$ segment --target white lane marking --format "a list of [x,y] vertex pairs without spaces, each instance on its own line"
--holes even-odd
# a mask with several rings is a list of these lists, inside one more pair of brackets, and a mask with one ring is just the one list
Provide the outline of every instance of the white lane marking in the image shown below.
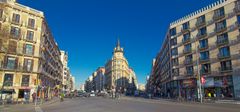
[[35,112],[43,112],[43,110],[38,106],[39,107],[35,107]]

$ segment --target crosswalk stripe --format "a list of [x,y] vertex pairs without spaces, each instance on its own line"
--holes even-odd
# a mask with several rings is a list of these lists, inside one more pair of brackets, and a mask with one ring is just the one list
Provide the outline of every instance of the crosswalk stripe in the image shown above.
[[35,112],[43,112],[43,110],[38,106],[39,107],[35,107]]

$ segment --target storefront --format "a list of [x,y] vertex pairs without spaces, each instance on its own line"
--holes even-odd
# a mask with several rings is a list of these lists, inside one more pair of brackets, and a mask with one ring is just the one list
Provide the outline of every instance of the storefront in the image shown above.
[[232,98],[234,97],[233,90],[233,85],[232,76],[221,76],[219,77],[209,77],[205,78],[206,82],[203,84],[204,92],[204,96],[207,98]]
[[177,98],[179,96],[179,92],[177,91],[179,91],[178,86],[179,82],[178,84],[179,81],[175,80],[175,81],[168,82],[166,85],[166,90],[165,95],[166,93],[167,97],[173,98]]
[[187,80],[182,80],[180,83],[180,89],[181,97],[185,99],[192,100],[197,98],[197,83],[196,79],[185,79]]

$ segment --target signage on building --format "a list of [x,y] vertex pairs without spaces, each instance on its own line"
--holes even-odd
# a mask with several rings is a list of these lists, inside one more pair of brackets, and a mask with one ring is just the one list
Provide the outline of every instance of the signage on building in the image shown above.
[[214,85],[214,78],[213,77],[212,77],[205,78],[206,82],[205,81],[204,87],[213,87]]

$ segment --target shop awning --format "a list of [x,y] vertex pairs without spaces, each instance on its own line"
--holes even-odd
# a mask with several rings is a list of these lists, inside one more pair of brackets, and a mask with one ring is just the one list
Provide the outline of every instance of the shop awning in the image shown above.
[[3,94],[15,94],[16,93],[14,89],[2,89],[4,90],[0,90],[0,93]]

